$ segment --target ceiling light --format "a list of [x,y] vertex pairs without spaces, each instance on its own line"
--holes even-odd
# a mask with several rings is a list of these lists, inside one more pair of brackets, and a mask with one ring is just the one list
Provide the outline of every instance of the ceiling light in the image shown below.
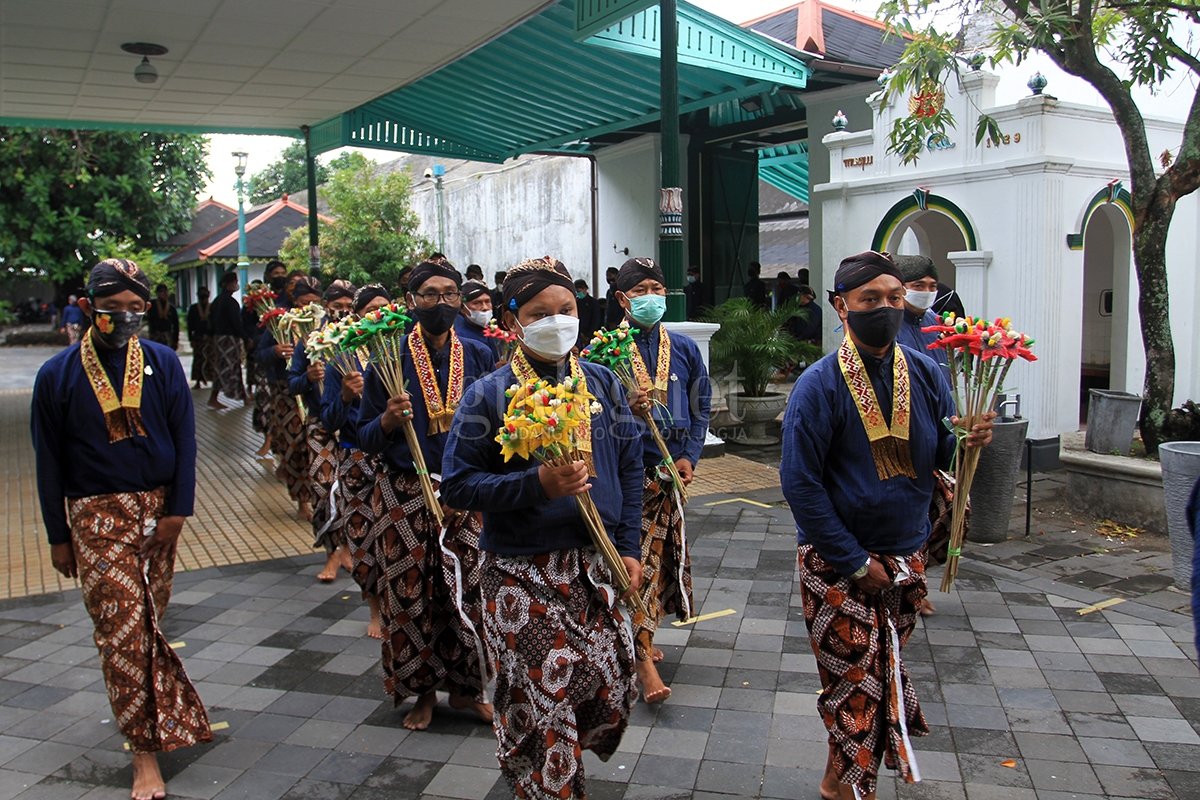
[[156,69],[149,61],[149,56],[160,56],[167,53],[168,49],[161,45],[143,42],[131,42],[120,45],[123,51],[136,55],[143,55],[142,61],[134,68],[134,77],[138,82],[148,84],[157,82],[158,74]]

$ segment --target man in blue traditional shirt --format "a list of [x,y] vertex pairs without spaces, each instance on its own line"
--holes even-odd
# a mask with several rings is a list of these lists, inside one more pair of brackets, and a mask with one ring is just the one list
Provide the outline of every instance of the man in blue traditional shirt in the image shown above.
[[[374,519],[371,535],[381,576],[379,583],[385,689],[397,704],[412,695],[417,698],[402,724],[413,731],[429,727],[439,690],[448,691],[451,707],[471,710],[490,723],[492,711],[486,700],[485,657],[477,625],[481,622],[479,551],[480,522],[477,515],[462,512],[443,496],[440,521],[423,495],[422,480],[436,482],[452,420],[466,388],[493,370],[495,356],[483,344],[459,338],[452,328],[461,304],[462,275],[445,259],[419,263],[410,273],[406,301],[416,325],[397,347],[405,387],[395,395],[381,376],[383,364],[373,363],[365,373],[357,434],[361,450],[382,457],[372,500]],[[404,430],[409,424],[419,446],[420,466]]]
[[[496,679],[494,728],[501,771],[514,795],[525,798],[587,797],[581,751],[590,749],[606,762],[617,749],[637,695],[632,631],[618,602],[608,569],[594,547],[574,495],[590,492],[608,535],[630,575],[632,593],[640,582],[642,454],[640,436],[617,378],[603,366],[581,361],[571,354],[579,332],[574,284],[564,265],[548,257],[525,261],[508,271],[504,286],[505,324],[521,338],[511,362],[468,387],[454,421],[443,459],[442,499],[450,505],[482,512],[484,626]],[[541,379],[556,385],[568,380],[598,399],[588,409],[587,439],[591,448],[569,464],[551,467],[517,456],[505,462],[496,439],[508,407],[505,391],[515,383],[527,384]]]
[[[665,701],[672,692],[660,678],[655,662],[662,659],[662,651],[653,646],[653,636],[663,617],[671,613],[683,621],[692,615],[692,585],[690,561],[684,525],[683,496],[701,456],[709,422],[711,395],[708,373],[697,345],[688,335],[672,334],[659,323],[666,310],[666,282],[661,267],[650,258],[631,258],[621,266],[616,283],[616,298],[624,310],[630,325],[640,331],[634,340],[637,349],[630,351],[630,367],[641,390],[629,400],[643,430],[643,507],[641,536],[642,600],[648,611],[636,627],[637,663],[644,699],[648,704]],[[668,457],[677,470],[682,486],[675,486],[663,460]],[[649,428],[656,426],[669,451],[665,457]]]
[[930,257],[920,255],[902,255],[894,258],[906,290],[904,301],[904,319],[896,338],[898,343],[921,353],[932,359],[942,367],[941,372],[948,383],[947,352],[942,347],[931,350],[927,347],[938,339],[938,333],[925,333],[922,329],[940,324],[940,318],[931,309],[938,294],[938,278],[936,266]]
[[[819,793],[828,800],[874,799],[879,762],[886,758],[907,781],[920,780],[909,737],[929,732],[899,653],[914,628],[919,605],[926,593],[924,550],[935,467],[948,467],[957,439],[944,423],[958,424],[949,386],[933,361],[895,342],[905,312],[902,276],[888,254],[868,252],[845,258],[837,270],[831,301],[847,332],[841,346],[803,372],[790,396],[783,424],[782,486],[797,524],[799,565],[804,613],[823,688],[817,705],[829,732],[829,757]],[[965,437],[969,447],[990,442],[992,413]]]
[[491,294],[485,284],[480,281],[467,280],[463,282],[460,315],[454,322],[454,329],[460,338],[474,340],[488,348],[496,357],[497,351],[495,344],[496,340],[486,337],[484,333],[493,318],[493,310]]
[[93,324],[81,340],[44,363],[34,384],[31,425],[37,464],[38,491],[55,569],[67,578],[80,578],[85,605],[95,625],[94,637],[114,717],[133,753],[133,800],[154,800],[167,796],[155,754],[211,740],[211,731],[202,702],[157,624],[170,597],[176,546],[185,518],[193,512],[196,451],[192,397],[180,363],[172,348],[137,338],[150,298],[150,283],[144,272],[129,260],[115,259],[99,262],[90,273],[86,296],[78,302]]

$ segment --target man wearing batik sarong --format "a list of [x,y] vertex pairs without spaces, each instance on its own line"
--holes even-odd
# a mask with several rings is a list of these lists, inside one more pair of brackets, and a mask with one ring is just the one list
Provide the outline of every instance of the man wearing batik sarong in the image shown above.
[[402,723],[410,730],[423,730],[430,724],[438,690],[448,691],[452,708],[472,708],[483,720],[491,721],[491,707],[486,703],[482,639],[479,633],[480,611],[478,545],[480,526],[478,516],[443,505],[445,525],[441,528],[424,502],[418,474],[401,425],[411,422],[435,486],[450,424],[465,387],[491,371],[494,357],[484,345],[459,338],[452,330],[461,302],[462,275],[447,262],[422,262],[411,271],[406,300],[415,328],[401,340],[402,372],[407,392],[390,397],[373,364],[366,372],[360,414],[359,443],[364,452],[383,456],[372,499],[374,559],[380,572],[380,607],[383,630],[382,653],[385,687],[397,705],[410,695],[418,698]]
[[[443,497],[448,504],[484,512],[483,569],[484,625],[495,678],[495,728],[499,766],[514,794],[521,798],[579,798],[587,795],[582,756],[586,748],[607,761],[618,747],[637,695],[632,628],[615,592],[607,566],[593,545],[573,496],[589,491],[637,592],[640,580],[642,472],[641,433],[627,406],[623,389],[611,371],[570,355],[578,336],[575,289],[564,265],[548,258],[523,262],[507,272],[503,288],[505,325],[519,335],[521,344],[508,364],[470,386],[456,415],[443,462]],[[495,439],[507,409],[506,388],[538,379],[554,382],[578,378],[597,400],[591,407],[584,458],[565,466],[548,468],[518,457],[505,462]]]
[[[909,782],[920,778],[909,738],[929,732],[900,655],[926,592],[924,545],[929,532],[928,514],[935,468],[948,466],[956,440],[943,421],[957,422],[949,387],[931,359],[894,341],[903,319],[905,288],[890,255],[868,252],[844,259],[836,272],[832,303],[848,333],[839,348],[803,371],[789,399],[783,425],[782,486],[798,528],[798,557],[804,614],[823,687],[817,706],[829,732],[829,755],[820,793],[824,799],[873,798],[881,759]],[[967,435],[969,446],[983,446],[991,439],[991,416]]]
[[630,325],[640,331],[635,338],[636,349],[630,351],[632,372],[642,390],[628,399],[644,431],[642,438],[644,473],[641,539],[642,599],[649,613],[636,626],[637,662],[643,697],[647,703],[663,702],[672,692],[663,682],[654,663],[663,659],[662,651],[652,645],[654,634],[663,617],[672,613],[682,621],[692,614],[692,580],[681,497],[665,467],[663,455],[648,426],[657,426],[684,486],[689,485],[702,452],[710,415],[711,393],[706,366],[695,342],[689,336],[669,332],[659,323],[666,310],[665,276],[657,263],[648,258],[631,258],[622,265],[617,276],[615,299],[620,304]]
[[[306,411],[304,422],[304,439],[309,460],[308,479],[313,511],[311,523],[314,536],[314,548],[324,548],[328,558],[317,578],[327,584],[335,579],[340,565],[350,571],[351,561],[332,503],[337,471],[338,447],[334,428],[327,427],[321,417],[322,396],[325,384],[333,370],[320,363],[310,363],[304,343],[296,343],[289,369],[289,392],[304,403]],[[338,322],[349,313],[353,305],[354,286],[345,280],[334,280],[325,291],[323,297],[328,322]]]
[[219,284],[219,296],[213,301],[209,319],[209,327],[215,366],[212,388],[208,402],[209,406],[216,409],[224,408],[219,399],[219,394],[223,392],[232,399],[242,401],[246,400],[242,371],[244,356],[242,308],[234,297],[239,285],[238,273],[230,271],[221,276]]
[[[325,386],[321,404],[321,417],[326,429],[336,432],[338,447],[336,514],[351,557],[351,575],[359,586],[370,610],[367,633],[370,638],[382,639],[382,626],[380,614],[379,566],[375,560],[372,502],[380,460],[379,456],[366,453],[358,446],[358,430],[364,381],[361,370],[349,370],[344,375],[337,369],[326,369]],[[381,284],[370,284],[357,289],[353,302],[353,313],[359,318],[389,303],[391,297]]]
[[112,258],[93,267],[80,306],[93,322],[83,339],[47,361],[37,373],[32,404],[32,435],[36,455],[38,491],[55,569],[65,576],[80,578],[85,606],[92,617],[102,670],[115,721],[127,739],[133,755],[133,799],[165,798],[166,789],[155,754],[212,739],[203,703],[157,625],[170,597],[176,546],[185,518],[193,512],[196,450],[192,398],[181,364],[171,347],[141,340],[136,335],[150,300],[149,278],[133,262]]
[[[272,455],[279,457],[273,440],[274,424],[272,414],[273,407],[272,376],[274,370],[260,362],[258,347],[263,337],[263,330],[258,326],[262,318],[258,308],[243,306],[243,330],[247,346],[246,369],[246,379],[248,391],[252,391],[254,398],[252,417],[252,428],[264,436],[263,445],[255,452],[258,459],[268,459]],[[263,282],[253,282],[247,290],[257,290],[266,287],[277,295],[275,302],[277,307],[286,308],[290,305],[287,296],[288,277],[285,265],[280,260],[271,260],[264,269]]]
[[[311,461],[309,446],[305,434],[305,421],[299,401],[291,392],[288,369],[292,358],[294,347],[291,342],[277,342],[269,326],[263,330],[257,351],[260,364],[267,372],[270,388],[271,405],[269,409],[268,420],[272,445],[277,461],[275,474],[286,486],[290,497],[297,505],[298,516],[307,521],[313,520],[313,496],[308,474]],[[316,279],[296,272],[289,275],[282,299],[288,308],[299,307],[320,300],[322,288]]]

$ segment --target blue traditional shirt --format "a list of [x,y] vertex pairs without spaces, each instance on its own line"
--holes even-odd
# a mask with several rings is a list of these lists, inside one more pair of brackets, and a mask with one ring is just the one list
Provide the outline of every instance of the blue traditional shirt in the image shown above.
[[359,448],[357,430],[359,422],[361,398],[356,398],[348,404],[343,401],[342,394],[343,377],[337,369],[327,366],[324,384],[324,393],[321,398],[320,415],[325,430],[332,432],[343,446]]
[[923,314],[917,315],[910,313],[906,307],[904,311],[904,319],[896,339],[898,343],[921,353],[939,364],[947,382],[949,382],[948,364],[946,351],[941,348],[929,350],[927,346],[938,340],[939,335],[935,333],[924,333],[921,328],[942,324],[940,318],[932,311],[927,310]]
[[[697,345],[690,337],[677,331],[669,334],[670,344],[670,372],[668,376],[665,409],[657,406],[653,409],[653,417],[667,443],[673,460],[685,457],[695,466],[700,459],[710,419],[711,387],[707,370]],[[651,379],[655,379],[658,362],[658,351],[661,335],[661,325],[657,324],[646,331],[641,331],[634,339]],[[643,433],[643,461],[646,466],[653,466],[662,462],[662,456],[644,419],[638,416],[638,424]]]
[[[51,545],[71,541],[65,510],[65,499],[115,493],[149,491],[163,486],[167,489],[164,516],[191,516],[194,503],[196,451],[194,411],[191,393],[178,356],[171,348],[140,338],[145,367],[140,414],[145,433],[110,443],[103,413],[83,367],[79,343],[69,346],[43,364],[36,377],[31,410],[31,429],[36,458],[37,484],[44,522]],[[96,347],[98,358],[119,396],[123,391],[127,348],[112,350]]]
[[[273,348],[278,344],[269,326],[261,330],[255,352],[255,356],[264,369],[264,373],[269,381],[276,382],[286,382],[288,378],[288,361],[276,355]],[[284,296],[280,296],[276,301],[276,307],[286,309],[291,307]]]
[[[542,488],[537,465],[517,456],[505,462],[495,438],[507,408],[506,389],[519,381],[508,364],[468,386],[453,422],[442,462],[441,498],[449,507],[482,512],[483,520],[480,549],[502,555],[532,555],[556,550],[591,547],[591,540],[573,497],[549,499]],[[581,362],[589,392],[599,400],[603,410],[592,415],[592,456],[596,474],[588,490],[620,555],[641,558],[642,462],[640,434],[618,379],[601,365]]]
[[454,329],[460,339],[476,341],[486,346],[493,353],[493,366],[499,358],[498,350],[495,339],[484,336],[484,329],[472,322],[464,316],[460,315],[454,323]]
[[[782,428],[781,484],[797,525],[798,543],[812,545],[820,556],[842,575],[849,576],[867,562],[868,554],[910,555],[922,548],[929,534],[928,512],[932,497],[934,469],[949,467],[957,439],[942,423],[956,412],[948,383],[938,372],[939,366],[908,348],[900,345],[908,363],[911,392],[909,447],[916,478],[894,477],[884,481],[878,477],[866,431],[840,369],[836,350],[803,371],[789,398]],[[891,370],[891,357],[880,361],[863,356],[868,371]],[[885,413],[890,422],[890,402]]]
[[[412,456],[403,433],[398,427],[389,434],[382,429],[381,419],[389,398],[388,392],[373,366],[369,366],[364,375],[364,390],[361,402],[357,435],[360,449],[371,454],[382,454],[386,465],[398,471],[414,471]],[[436,473],[440,466],[448,433],[428,435],[429,416],[417,374],[408,350],[408,344],[406,336],[399,345],[403,354],[402,370],[406,388],[412,403],[412,422],[417,433],[426,465],[432,473]],[[463,353],[464,389],[494,369],[494,359],[489,349],[473,341],[462,341]],[[450,370],[449,343],[448,339],[440,352],[430,352],[430,360],[437,378],[439,391],[445,396]]]
[[[307,412],[311,415],[319,416],[321,412],[321,389],[319,385],[309,380],[307,373],[310,363],[307,357],[304,342],[298,342],[294,349],[287,375],[289,394],[302,398]],[[325,377],[327,383],[330,379],[330,374],[337,371],[331,366],[327,366]]]
[[61,318],[61,322],[64,327],[67,325],[83,325],[85,321],[85,316],[80,308],[75,304],[68,304],[63,309]]

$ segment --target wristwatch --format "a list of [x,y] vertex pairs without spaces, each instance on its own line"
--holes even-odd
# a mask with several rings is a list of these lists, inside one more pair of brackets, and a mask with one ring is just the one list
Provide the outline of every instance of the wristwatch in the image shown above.
[[864,564],[850,576],[852,580],[858,580],[864,577],[868,574],[871,561],[870,555]]

